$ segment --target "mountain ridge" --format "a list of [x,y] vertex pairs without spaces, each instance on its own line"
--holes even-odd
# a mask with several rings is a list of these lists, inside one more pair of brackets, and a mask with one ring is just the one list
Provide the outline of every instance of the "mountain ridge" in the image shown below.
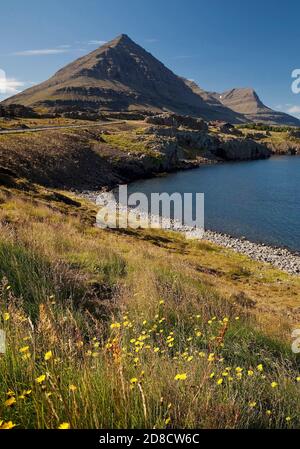
[[[32,87],[4,101],[3,105],[20,104],[25,106],[43,109],[57,113],[63,113],[73,111],[92,111],[97,113],[109,111],[140,111],[156,113],[169,111],[185,115],[190,115],[200,117],[206,120],[218,120],[236,123],[244,123],[255,120],[257,115],[263,121],[272,119],[300,126],[300,121],[285,114],[274,111],[264,106],[257,96],[260,103],[259,111],[244,111],[243,105],[238,102],[243,97],[240,93],[243,89],[234,89],[223,94],[206,92],[194,83],[176,75],[155,57],[133,41],[126,34],[122,34],[91,52],[79,58],[57,71],[52,77],[38,85]],[[236,92],[234,98],[230,97],[230,92]]]

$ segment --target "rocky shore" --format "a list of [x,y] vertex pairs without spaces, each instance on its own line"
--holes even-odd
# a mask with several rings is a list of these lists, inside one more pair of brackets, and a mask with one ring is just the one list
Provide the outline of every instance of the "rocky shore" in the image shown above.
[[[277,268],[294,275],[300,275],[300,254],[292,252],[285,248],[275,247],[269,246],[262,243],[255,243],[243,238],[238,238],[225,234],[215,232],[208,230],[197,229],[188,226],[184,226],[178,221],[160,218],[160,228],[167,230],[184,233],[188,239],[202,239],[232,250],[238,253],[243,254],[257,261],[268,263]],[[100,208],[104,207],[106,211],[116,207],[116,200],[113,191],[105,192],[86,191],[77,195],[96,203]],[[117,204],[119,214],[127,214],[129,210],[141,224],[141,227],[157,220],[159,218],[146,213],[136,208],[127,209],[124,205]],[[101,222],[97,224],[101,227]]]
[[225,234],[218,233],[210,231],[205,231],[204,239],[205,239],[223,247],[229,248],[238,253],[243,254],[255,260],[272,264],[275,267],[292,274],[300,276],[300,255],[292,252],[285,248],[274,247],[259,243],[252,242],[245,239],[241,239]]

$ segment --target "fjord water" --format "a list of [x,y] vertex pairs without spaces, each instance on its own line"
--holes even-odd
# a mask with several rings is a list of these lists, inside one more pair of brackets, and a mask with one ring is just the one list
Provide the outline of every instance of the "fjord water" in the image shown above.
[[296,251],[300,251],[300,156],[279,156],[264,160],[237,162],[202,166],[195,169],[175,173],[162,177],[136,182],[129,186],[128,193],[143,192],[149,197],[152,192],[183,193],[188,192],[205,194],[205,228],[239,237],[245,237],[249,240],[277,246],[287,247]]

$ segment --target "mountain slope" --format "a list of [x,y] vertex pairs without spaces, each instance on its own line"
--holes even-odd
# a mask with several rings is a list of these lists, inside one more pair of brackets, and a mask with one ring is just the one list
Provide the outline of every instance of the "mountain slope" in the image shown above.
[[220,120],[234,123],[243,122],[247,121],[245,117],[237,111],[234,111],[228,107],[222,104],[219,98],[219,94],[214,92],[210,92],[206,91],[198,86],[194,81],[182,78],[187,86],[191,88],[193,92],[197,95],[208,105],[216,111],[218,116]]
[[106,111],[148,111],[157,112],[168,111],[201,117],[207,120],[218,120],[236,123],[243,123],[251,121],[274,124],[300,126],[300,120],[281,112],[274,111],[263,104],[253,89],[233,89],[222,94],[205,91],[192,81],[180,77],[176,75],[148,52],[134,42],[127,35],[123,34],[94,51],[78,59],[64,67],[48,80],[4,101],[4,105],[20,104],[25,106],[45,109],[52,112],[87,111],[97,112]]
[[44,107],[53,111],[80,110],[88,109],[96,111],[100,110],[117,111],[132,110],[171,111],[179,113],[200,116],[208,120],[217,119],[224,120],[224,111],[227,111],[225,119],[235,122],[244,121],[240,115],[225,108],[218,110],[203,99],[188,86],[184,81],[151,55],[125,35],[121,35],[98,49],[61,69],[50,79],[19,94],[6,100],[4,104],[11,104],[16,103],[36,107]]
[[251,88],[241,88],[237,89],[233,89],[220,94],[219,99],[222,104],[227,107],[238,113],[245,115],[248,121],[261,122],[269,124],[296,126],[300,126],[300,121],[296,118],[285,113],[273,110],[263,104],[255,91]]

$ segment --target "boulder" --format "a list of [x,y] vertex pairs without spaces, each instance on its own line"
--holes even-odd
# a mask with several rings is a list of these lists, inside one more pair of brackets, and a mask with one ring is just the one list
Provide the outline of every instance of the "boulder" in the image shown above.
[[179,115],[172,113],[162,113],[164,114],[153,115],[155,116],[146,117],[145,122],[156,125],[163,126],[176,127],[174,128],[182,127],[195,130],[202,131],[208,131],[208,126],[206,122],[202,119],[189,116],[185,116]]
[[250,160],[267,158],[271,156],[271,150],[265,145],[261,143],[256,142],[250,139],[230,139],[219,143],[219,146],[215,149],[211,150],[215,156],[219,157],[225,160]]
[[300,138],[300,130],[299,128],[294,130],[289,131],[289,137],[294,138],[298,138],[296,139]]

